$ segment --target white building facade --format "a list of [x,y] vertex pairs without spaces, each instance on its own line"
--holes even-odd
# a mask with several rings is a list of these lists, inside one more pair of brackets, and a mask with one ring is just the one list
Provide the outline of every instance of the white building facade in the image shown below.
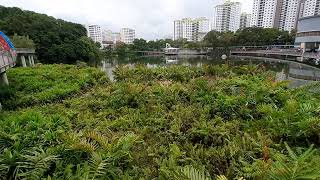
[[125,43],[126,44],[133,44],[133,42],[135,39],[135,31],[134,29],[126,28],[122,28],[120,31],[120,41]]
[[116,43],[121,41],[121,36],[119,32],[113,32],[112,35],[112,40],[114,43],[115,45]]
[[251,23],[251,14],[246,13],[242,13],[240,19],[240,29],[242,29],[250,27]]
[[280,15],[279,20],[278,28],[281,30],[290,31],[294,29],[296,29],[297,22],[299,15],[299,11],[301,3],[300,2],[302,1],[298,0],[282,0]]
[[261,27],[266,28],[273,28],[278,27],[279,17],[280,19],[281,4],[281,0],[254,0],[253,11],[253,12],[251,20],[251,26]]
[[301,13],[300,17],[306,17],[311,16],[320,15],[320,0],[301,0],[301,7],[300,11]]
[[209,19],[205,17],[200,17],[202,18],[198,18],[194,20],[193,27],[193,40],[196,41],[202,41],[207,33],[211,30],[210,27],[210,21]]
[[188,41],[201,41],[204,37],[210,30],[210,21],[208,18],[202,17],[201,18],[193,19],[189,18],[185,18],[181,20],[178,20],[174,21],[174,40],[185,39]]
[[102,33],[102,41],[113,41],[113,34],[112,36],[113,32],[110,30],[103,30]]
[[253,11],[251,22],[251,26],[254,26],[266,28],[278,28],[281,30],[290,31],[296,28],[298,19],[304,17],[312,16],[320,14],[320,0],[254,0]]
[[233,32],[237,31],[240,27],[241,6],[241,3],[239,2],[234,2],[226,1],[225,3],[221,5],[217,5],[214,9],[214,14],[213,29],[220,32],[233,31]]
[[100,42],[98,43],[102,44],[102,34],[101,27],[98,25],[89,25],[87,28],[88,33],[88,37],[89,37],[95,42]]

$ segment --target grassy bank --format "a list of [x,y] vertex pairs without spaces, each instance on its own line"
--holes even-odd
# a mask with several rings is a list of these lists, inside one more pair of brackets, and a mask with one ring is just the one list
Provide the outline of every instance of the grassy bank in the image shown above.
[[[276,82],[272,72],[265,71],[263,67],[249,66],[230,67],[226,65],[217,66],[193,67],[175,66],[164,68],[149,69],[141,65],[134,68],[120,67],[115,70],[116,82],[110,82],[96,69],[59,65],[40,66],[35,69],[12,69],[8,76],[12,81],[10,88],[12,99],[4,100],[3,104],[8,105],[12,111],[3,111],[0,115],[0,176],[9,179],[37,179],[41,178],[60,179],[150,179],[154,178],[165,179],[191,179],[196,175],[201,175],[202,179],[210,178],[215,179],[219,175],[223,175],[231,179],[243,177],[247,179],[315,179],[320,178],[320,153],[318,149],[320,144],[320,94],[310,92],[305,89],[288,89],[285,82]],[[23,101],[14,101],[25,95],[31,97]],[[62,88],[66,92],[56,95]],[[26,109],[28,103],[33,105]]]

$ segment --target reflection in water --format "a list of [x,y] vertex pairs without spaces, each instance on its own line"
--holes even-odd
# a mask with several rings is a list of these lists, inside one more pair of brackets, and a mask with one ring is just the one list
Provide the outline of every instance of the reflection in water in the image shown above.
[[218,60],[208,56],[168,56],[162,57],[150,57],[128,58],[109,59],[101,62],[101,69],[107,73],[111,80],[115,80],[114,79],[113,71],[117,65],[133,66],[136,64],[145,64],[147,67],[152,68],[160,66],[180,65],[187,66],[195,66],[200,67],[206,64],[223,64],[227,63],[230,65],[238,65],[253,64],[262,65],[268,70],[276,72],[276,78],[280,81],[287,80],[291,81],[290,86],[295,87],[307,84],[307,83],[315,81],[320,81],[320,69],[306,65],[294,62],[277,60],[272,60],[242,59],[233,59],[226,61]]

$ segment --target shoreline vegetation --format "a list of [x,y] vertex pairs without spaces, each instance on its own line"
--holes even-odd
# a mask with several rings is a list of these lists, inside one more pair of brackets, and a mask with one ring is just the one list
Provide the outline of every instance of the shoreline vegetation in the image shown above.
[[209,65],[201,67],[192,67],[176,66],[149,68],[143,65],[132,67],[117,67],[114,72],[116,81],[111,82],[102,71],[82,65],[38,65],[33,68],[14,68],[7,71],[11,84],[8,88],[1,87],[0,98],[5,110],[0,112],[0,177],[7,179],[150,179],[214,179],[320,179],[320,173],[320,100],[320,93],[309,90],[318,87],[320,83],[301,88],[289,89],[286,82],[276,82],[274,73],[266,70],[263,66],[244,65],[240,66],[216,65]]

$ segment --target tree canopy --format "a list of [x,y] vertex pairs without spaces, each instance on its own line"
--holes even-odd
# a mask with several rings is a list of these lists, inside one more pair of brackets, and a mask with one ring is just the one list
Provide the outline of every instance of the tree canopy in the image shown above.
[[211,31],[205,36],[204,41],[207,46],[214,47],[219,47],[240,46],[248,46],[271,45],[290,45],[294,43],[295,32],[282,31],[278,29],[274,28],[249,27],[238,31],[234,33],[232,32],[223,32]]
[[35,45],[32,39],[29,38],[29,36],[18,36],[16,33],[15,35],[11,37],[11,40],[15,47],[18,48],[31,48],[31,49],[35,48]]
[[[98,47],[95,47],[94,42],[85,37],[87,33],[85,27],[79,24],[69,22],[42,14],[29,11],[25,11],[18,8],[9,8],[0,6],[0,27],[3,32],[10,36],[16,34],[20,36],[27,36],[34,41],[37,55],[42,62],[51,63],[73,63],[78,60],[87,61],[91,60],[91,58],[95,59],[99,58]],[[88,51],[89,49],[93,51]]]

